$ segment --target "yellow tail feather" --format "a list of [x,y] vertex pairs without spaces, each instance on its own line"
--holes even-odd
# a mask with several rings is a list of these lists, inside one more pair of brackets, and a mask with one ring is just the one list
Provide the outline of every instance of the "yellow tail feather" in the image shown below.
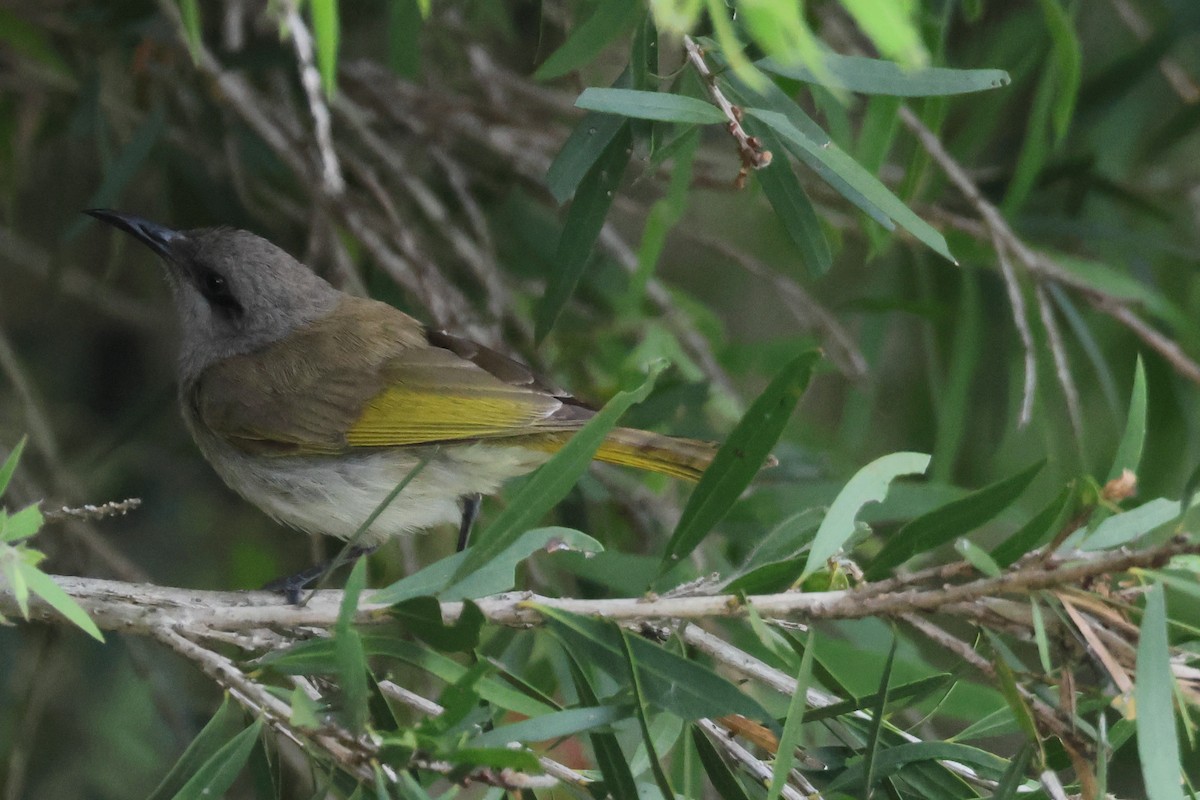
[[596,460],[664,474],[678,478],[697,482],[717,452],[717,446],[711,443],[689,439],[671,437],[659,434],[627,428],[617,428],[611,432],[596,454]]

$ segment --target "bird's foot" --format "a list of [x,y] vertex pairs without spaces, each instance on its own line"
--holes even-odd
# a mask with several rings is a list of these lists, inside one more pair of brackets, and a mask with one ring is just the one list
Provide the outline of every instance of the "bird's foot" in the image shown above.
[[340,565],[354,562],[378,549],[378,546],[366,547],[355,546],[350,549],[344,558],[337,557],[313,566],[294,574],[273,580],[262,586],[262,590],[283,594],[288,604],[299,605],[303,591],[311,584],[319,580],[328,572]]

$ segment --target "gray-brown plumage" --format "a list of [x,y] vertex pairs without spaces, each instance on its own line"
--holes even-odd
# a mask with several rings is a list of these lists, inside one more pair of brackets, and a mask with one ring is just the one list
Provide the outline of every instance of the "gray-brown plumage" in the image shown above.
[[[232,488],[274,517],[301,530],[348,538],[426,455],[430,462],[373,523],[364,543],[372,545],[392,536],[457,519],[460,499],[495,492],[505,480],[539,466],[594,414],[565,393],[541,382],[527,367],[477,344],[442,331],[429,331],[417,320],[384,303],[343,294],[279,248],[249,232],[220,228],[178,232],[130,215],[98,210],[88,213],[135,236],[164,259],[182,331],[179,371],[181,404],[186,423],[205,457]],[[596,455],[597,459],[695,480],[716,452],[711,444],[629,429],[614,430]]]

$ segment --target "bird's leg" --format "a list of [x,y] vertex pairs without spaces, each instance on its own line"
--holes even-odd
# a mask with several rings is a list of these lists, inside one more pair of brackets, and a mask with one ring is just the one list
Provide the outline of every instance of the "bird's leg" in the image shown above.
[[457,545],[457,552],[464,551],[468,543],[472,527],[479,513],[482,499],[480,494],[476,493],[465,495],[461,498],[462,506],[462,514]]
[[321,578],[324,574],[335,566],[344,563],[352,563],[378,549],[378,545],[368,547],[355,546],[349,549],[344,559],[340,561],[337,556],[292,575],[273,580],[263,586],[262,590],[282,593],[290,605],[299,605],[302,592],[308,585]]

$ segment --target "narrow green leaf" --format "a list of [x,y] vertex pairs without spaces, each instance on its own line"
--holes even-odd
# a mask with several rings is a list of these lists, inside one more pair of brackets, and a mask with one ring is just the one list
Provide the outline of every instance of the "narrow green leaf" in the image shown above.
[[1015,800],[1018,796],[1018,791],[1024,781],[1025,772],[1034,753],[1033,744],[1025,743],[1010,762],[1002,776],[990,800]]
[[506,550],[568,493],[585,471],[605,438],[628,408],[648,397],[657,377],[666,366],[663,362],[652,365],[644,382],[633,390],[620,392],[613,398],[545,464],[527,480],[510,503],[476,542],[470,546],[465,557],[454,573],[453,578],[458,581],[481,568]]
[[[616,736],[612,732],[592,730],[589,735],[596,761],[604,781],[604,788],[609,796],[618,800],[622,798],[634,798],[638,796],[637,784],[629,768],[628,761],[622,751]],[[599,702],[592,687],[583,671],[578,653],[568,650],[570,670],[576,690],[582,703],[588,706],[598,706]]]
[[1147,410],[1148,404],[1146,376],[1143,360],[1139,354],[1136,362],[1134,378],[1126,425],[1112,466],[1108,475],[1108,480],[1119,478],[1126,469],[1136,474],[1141,460],[1147,429]]
[[802,549],[810,544],[814,535],[826,513],[824,509],[809,508],[785,518],[767,533],[747,556],[745,560],[730,577],[734,579],[747,574],[763,566],[794,558]]
[[52,607],[68,620],[98,641],[105,642],[104,637],[97,626],[83,609],[47,575],[35,567],[23,561],[17,561],[17,567],[30,591]]
[[992,484],[965,497],[936,509],[908,523],[888,540],[865,574],[868,580],[877,580],[885,576],[894,568],[915,555],[930,550],[969,532],[989,521],[1014,502],[1032,482],[1046,462],[1040,461],[1011,477]]
[[656,202],[646,216],[646,222],[637,254],[637,267],[630,280],[624,303],[630,308],[637,308],[643,300],[647,286],[654,273],[670,232],[682,217],[686,208],[693,172],[694,157],[700,140],[700,130],[694,126],[688,128],[678,139],[668,188],[665,196]]
[[891,645],[881,675],[877,702],[872,712],[870,733],[863,749],[863,759],[862,766],[863,778],[862,791],[868,798],[872,795],[877,778],[876,769],[881,742],[880,733],[884,729],[891,677],[898,643],[898,639],[893,631]]
[[1136,660],[1135,698],[1138,752],[1147,793],[1151,800],[1183,800],[1184,794],[1181,788],[1181,757],[1175,719],[1172,688],[1174,684],[1167,630],[1167,618],[1164,591],[1161,585],[1154,585],[1146,594]]
[[821,145],[797,128],[788,117],[778,112],[764,109],[748,108],[744,112],[761,120],[812,160],[822,163],[920,241],[953,263],[958,263],[951,254],[943,236],[913,212],[881,182],[839,148],[831,144]]
[[1081,45],[1070,15],[1059,0],[1038,0],[1051,38],[1056,86],[1053,119],[1056,144],[1060,144],[1065,138],[1074,115],[1076,101],[1081,83],[1082,65]]
[[199,65],[200,55],[202,51],[202,26],[200,13],[199,0],[179,0],[180,10],[186,41],[193,65]]
[[188,746],[147,800],[167,800],[175,795],[185,782],[216,754],[219,749],[234,736],[237,729],[241,727],[242,712],[239,706],[226,693],[219,708]]
[[[889,777],[907,766],[922,762],[951,761],[974,766],[986,777],[1000,777],[1008,765],[1008,761],[985,750],[956,743],[930,741],[899,744],[880,751],[872,764],[876,781]],[[863,780],[865,773],[865,762],[860,762],[848,768],[826,787],[826,792],[831,796]]]
[[697,726],[692,726],[692,736],[703,767],[713,788],[723,800],[750,800],[750,796],[703,731]]
[[575,102],[577,108],[635,118],[669,122],[707,124],[719,124],[726,121],[724,114],[715,106],[708,102],[690,97],[671,93],[618,88],[599,88],[591,87],[584,90]]
[[575,127],[547,171],[545,181],[548,189],[560,205],[566,202],[575,194],[576,189],[600,156],[626,124],[625,118],[611,114],[596,112],[588,112]]
[[625,706],[596,706],[590,707],[566,709],[494,728],[468,740],[465,746],[471,748],[506,747],[510,742],[531,743],[548,741],[599,728],[629,717],[631,709]]
[[[908,699],[912,705],[932,693],[948,688],[955,679],[951,673],[941,673],[889,688],[888,701],[892,703]],[[809,723],[835,718],[877,705],[879,700],[879,693],[874,693],[806,711],[805,718]]]
[[786,783],[794,762],[796,750],[799,746],[802,727],[805,718],[807,694],[811,679],[815,635],[810,627],[805,643],[804,649],[796,679],[796,686],[790,701],[772,772],[772,776],[767,795],[767,800],[778,800],[781,792]]
[[338,53],[340,42],[340,28],[338,4],[337,0],[311,0],[311,12],[317,64],[321,77],[322,87],[326,97],[332,98],[336,90]]
[[411,80],[416,80],[421,75],[421,38],[424,14],[417,0],[390,0],[386,5],[387,49],[387,64],[396,74]]
[[907,66],[921,67],[928,63],[929,57],[915,19],[916,4],[905,2],[879,2],[875,0],[841,0],[841,4],[882,54]]
[[579,531],[562,527],[552,526],[526,531],[510,546],[479,569],[459,582],[449,585],[456,571],[467,556],[466,551],[455,553],[423,568],[376,592],[368,598],[370,603],[390,605],[425,595],[434,595],[443,601],[479,598],[510,590],[515,584],[517,565],[538,552],[579,552],[589,556],[603,551],[603,546],[595,539]]
[[723,518],[769,457],[771,448],[776,444],[808,383],[820,354],[807,352],[798,356],[782,369],[744,415],[722,446],[698,483],[665,550],[659,571],[660,576],[668,571],[677,562],[691,553],[709,531]]
[[1180,514],[1180,503],[1164,498],[1157,498],[1128,511],[1109,517],[1099,524],[1079,545],[1080,550],[1089,551],[1109,549],[1129,544],[1154,530],[1179,518]]
[[969,563],[982,574],[989,577],[996,577],[1001,573],[1001,569],[991,557],[988,552],[984,550],[978,545],[966,538],[961,538],[955,541],[955,550]]
[[675,799],[675,793],[664,771],[656,751],[647,718],[639,668],[633,654],[629,633],[624,628],[616,627],[628,671],[629,685],[633,698],[635,715],[642,734],[644,746],[652,774],[664,800]]
[[1037,599],[1037,595],[1033,594],[1030,599],[1032,625],[1040,661],[1044,673],[1050,675],[1053,671],[1049,642],[1040,604]]
[[[631,638],[629,644],[637,665],[647,701],[657,707],[689,720],[704,717],[717,717],[736,713],[774,726],[771,715],[754,699],[737,689],[734,685],[705,666],[682,657],[654,643],[641,638]],[[627,680],[627,669],[624,648],[615,625],[543,606],[534,606],[546,618],[549,627],[571,651],[586,654],[594,665],[619,681]]]
[[15,543],[33,536],[39,531],[43,524],[44,518],[37,504],[32,504],[4,518],[0,518],[0,542]]
[[1072,508],[1074,494],[1070,488],[1064,488],[1054,500],[1017,531],[994,548],[990,554],[994,562],[1002,568],[1008,567],[1048,538],[1052,532],[1065,522],[1066,515]]
[[724,0],[704,0],[708,13],[708,17],[721,55],[737,77],[751,87],[758,87],[767,82],[766,78],[745,55],[742,44],[738,37],[730,16],[730,12]]
[[547,80],[558,77],[593,62],[606,46],[636,23],[641,6],[637,0],[607,0],[597,4],[595,12],[586,20],[574,28],[564,43],[544,61],[534,74],[535,80]]
[[250,757],[264,723],[260,718],[220,747],[192,776],[173,797],[173,800],[208,800],[224,796]]
[[4,554],[5,558],[0,558],[0,574],[8,584],[24,620],[29,620],[29,608],[28,604],[29,588],[24,578],[23,571],[27,566],[20,558],[18,553],[10,549]]
[[366,656],[361,636],[353,627],[353,621],[366,580],[366,559],[360,559],[353,568],[346,584],[337,622],[334,627],[334,650],[342,695],[341,718],[348,729],[355,733],[364,730],[369,716],[368,703],[369,689]]
[[[370,634],[361,637],[362,647],[368,655],[399,660],[426,671],[449,685],[463,681],[468,669],[451,658],[426,647],[388,635]],[[327,638],[301,642],[285,650],[270,652],[255,662],[285,674],[337,674],[339,666],[334,642]],[[498,680],[484,677],[475,684],[480,697],[498,707],[532,717],[541,716],[556,709]]]
[[789,238],[796,247],[802,263],[810,277],[818,277],[826,273],[832,265],[832,256],[829,244],[815,209],[800,183],[788,159],[783,156],[784,148],[777,136],[764,124],[756,120],[745,120],[745,126],[748,133],[759,138],[764,148],[777,156],[765,167],[753,172]]
[[882,456],[859,470],[847,483],[836,497],[825,516],[813,542],[803,573],[804,577],[823,567],[828,559],[836,554],[855,532],[857,516],[866,504],[884,501],[893,480],[904,475],[924,474],[932,458],[927,453],[899,452]]
[[631,136],[628,124],[624,124],[594,163],[578,187],[560,236],[553,261],[555,269],[549,276],[545,292],[535,311],[535,340],[540,343],[550,331],[581,278],[630,158]]
[[803,64],[784,65],[769,57],[756,62],[761,69],[782,76],[831,88],[873,95],[904,97],[917,97],[951,95],[982,91],[1006,86],[1012,81],[1006,71],[995,69],[953,69],[934,67],[904,67],[894,62],[858,56],[848,56],[826,51],[820,54],[823,71],[816,71]]
[[15,471],[18,465],[22,454],[27,442],[27,437],[23,436],[18,442],[0,467],[0,496],[4,495]]

